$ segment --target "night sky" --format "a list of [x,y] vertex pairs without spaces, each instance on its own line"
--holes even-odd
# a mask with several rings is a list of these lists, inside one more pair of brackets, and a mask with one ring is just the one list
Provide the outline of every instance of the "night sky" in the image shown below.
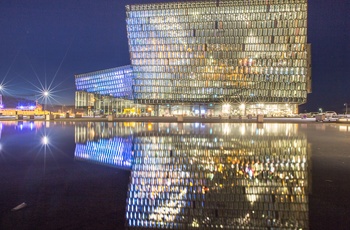
[[[5,88],[2,94],[33,99],[40,99],[40,90],[50,88],[54,96],[50,103],[57,104],[74,105],[74,75],[82,73],[121,66],[130,64],[126,31],[125,14],[125,4],[164,2],[174,2],[174,0],[79,0],[75,1],[69,0],[0,0],[0,81]],[[300,111],[316,111],[320,108],[344,113],[344,103],[350,103],[350,74],[348,69],[350,65],[349,51],[350,33],[350,13],[349,0],[309,0],[308,42],[312,44],[312,54],[313,92],[308,95],[308,102],[300,107]]]

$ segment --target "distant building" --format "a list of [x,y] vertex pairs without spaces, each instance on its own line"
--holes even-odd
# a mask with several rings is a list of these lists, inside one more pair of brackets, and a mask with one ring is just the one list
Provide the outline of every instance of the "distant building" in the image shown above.
[[10,96],[6,96],[0,95],[0,114],[3,115],[13,116],[18,114],[29,115],[35,114],[40,115],[38,114],[43,114],[44,112],[42,109],[42,105],[38,104],[37,101],[32,100],[23,98],[19,98]]
[[[311,92],[311,50],[307,40],[307,0],[253,0],[249,1],[237,0],[215,0],[211,1],[196,1],[134,5],[126,6],[127,20],[127,28],[133,77],[130,100],[137,104],[152,105],[155,115],[168,114],[209,114],[213,115],[238,114],[244,115],[249,114],[286,115],[298,112],[298,105],[305,103],[307,99],[307,94]],[[113,88],[119,84],[109,79],[104,86]],[[121,94],[109,94],[114,98],[124,98]],[[86,89],[82,89],[77,86],[77,91],[90,92]],[[114,106],[118,111],[118,105]]]

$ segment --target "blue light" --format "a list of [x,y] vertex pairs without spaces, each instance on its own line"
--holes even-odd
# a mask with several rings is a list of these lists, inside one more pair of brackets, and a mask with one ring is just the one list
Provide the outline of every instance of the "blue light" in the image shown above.
[[[76,82],[77,90],[85,91],[92,93],[97,93],[103,95],[112,95],[118,98],[133,99],[132,88],[132,80],[134,76],[131,66],[122,66],[124,67],[119,67],[105,70],[101,71],[93,72],[85,74],[77,75]],[[115,79],[121,79],[117,81]]]

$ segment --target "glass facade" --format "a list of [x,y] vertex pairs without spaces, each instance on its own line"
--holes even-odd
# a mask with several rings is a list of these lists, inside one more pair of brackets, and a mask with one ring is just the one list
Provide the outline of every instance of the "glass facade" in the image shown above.
[[133,77],[133,68],[129,65],[120,67],[103,70],[81,74],[75,75],[75,84],[77,90],[75,94],[75,102],[76,108],[86,109],[89,115],[96,114],[108,114],[123,113],[124,110],[130,110],[133,105],[132,81]]
[[257,109],[268,110],[285,110],[285,104],[289,105],[288,109],[295,113],[298,105],[306,102],[307,93],[311,92],[311,75],[310,48],[307,42],[307,0],[252,0],[248,1],[238,0],[215,0],[211,1],[197,1],[134,5],[126,6],[127,16],[127,28],[131,62],[134,72],[133,89],[134,99],[137,103],[148,104],[186,104],[191,105],[196,104],[223,103],[232,105],[237,107],[241,104],[245,104],[248,113],[254,113]]
[[75,75],[75,83],[77,91],[83,91],[96,94],[128,99],[132,99],[132,85],[133,71],[131,66],[124,66],[115,68],[98,71],[82,74]]

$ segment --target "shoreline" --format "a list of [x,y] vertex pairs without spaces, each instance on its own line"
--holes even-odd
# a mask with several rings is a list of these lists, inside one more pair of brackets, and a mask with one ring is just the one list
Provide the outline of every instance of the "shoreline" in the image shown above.
[[204,118],[200,117],[181,117],[169,116],[163,117],[148,116],[144,117],[85,117],[77,118],[73,117],[65,118],[54,118],[46,119],[42,117],[33,119],[26,118],[20,119],[15,118],[17,117],[0,117],[0,121],[30,121],[34,122],[36,121],[59,122],[68,122],[66,121],[75,122],[153,122],[160,123],[164,122],[177,123],[311,123],[315,122],[320,123],[350,123],[350,119],[343,121],[336,120],[326,121],[318,121],[314,118],[310,118],[288,117],[269,117],[259,118],[255,117],[249,118],[245,117],[241,118],[236,117],[230,118],[208,117]]

